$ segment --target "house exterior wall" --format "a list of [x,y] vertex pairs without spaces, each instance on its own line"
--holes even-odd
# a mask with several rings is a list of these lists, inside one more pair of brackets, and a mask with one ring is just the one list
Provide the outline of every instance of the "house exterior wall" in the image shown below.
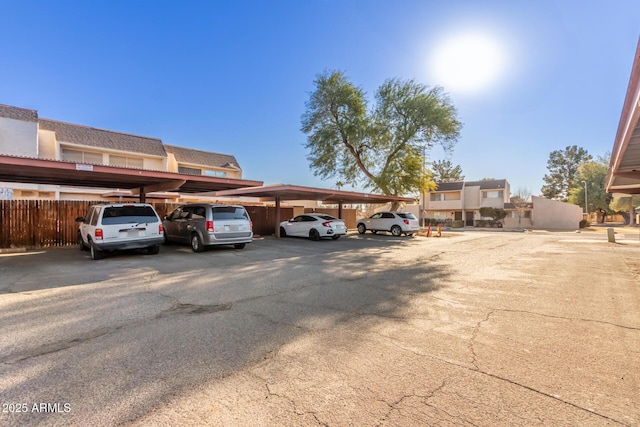
[[4,154],[16,156],[38,158],[38,146],[37,142],[38,128],[37,122],[25,121],[2,117],[0,117],[0,152]]
[[39,130],[37,136],[38,157],[42,159],[55,160],[60,160],[60,156],[59,149],[56,142],[55,132],[46,130]]
[[478,209],[480,206],[480,197],[481,195],[479,186],[464,186],[464,209]]
[[542,197],[532,196],[533,205],[532,218],[533,227],[539,229],[556,229],[573,230],[579,228],[579,223],[582,218],[582,208],[579,206],[563,202],[547,199]]

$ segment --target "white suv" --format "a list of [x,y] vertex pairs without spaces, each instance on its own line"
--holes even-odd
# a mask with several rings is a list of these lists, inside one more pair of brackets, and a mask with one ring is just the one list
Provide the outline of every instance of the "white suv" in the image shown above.
[[163,226],[153,206],[145,203],[121,203],[116,204],[92,205],[86,216],[75,219],[80,223],[78,231],[78,240],[81,251],[90,250],[92,259],[97,260],[103,258],[103,251],[146,248],[149,254],[158,254],[159,246],[163,241]]
[[378,212],[370,217],[357,220],[357,229],[360,234],[364,234],[367,230],[371,230],[375,234],[379,231],[387,231],[391,232],[393,236],[399,236],[404,233],[405,235],[410,236],[419,231],[419,223],[417,219],[412,213],[404,212]]

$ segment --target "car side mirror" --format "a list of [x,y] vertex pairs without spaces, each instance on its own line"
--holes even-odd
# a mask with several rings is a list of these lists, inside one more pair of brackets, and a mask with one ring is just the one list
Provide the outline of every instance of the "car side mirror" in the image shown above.
[[293,218],[292,218],[287,221],[289,222],[293,222]]
[[168,221],[169,220],[169,216],[168,215],[164,215],[163,218],[163,220],[167,220]]
[[84,222],[85,218],[84,220],[84,217],[77,217],[75,220],[75,222]]

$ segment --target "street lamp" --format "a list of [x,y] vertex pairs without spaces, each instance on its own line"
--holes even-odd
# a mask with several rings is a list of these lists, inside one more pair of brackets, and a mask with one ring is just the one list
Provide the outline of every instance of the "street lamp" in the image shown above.
[[584,184],[585,194],[585,210],[586,218],[588,221],[588,200],[587,187],[587,183],[584,179],[582,182]]

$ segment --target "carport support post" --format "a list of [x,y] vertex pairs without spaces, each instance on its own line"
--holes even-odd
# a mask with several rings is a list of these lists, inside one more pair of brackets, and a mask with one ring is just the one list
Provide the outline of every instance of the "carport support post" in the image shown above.
[[145,188],[143,187],[140,188],[139,198],[141,203],[145,203],[146,201],[146,195]]
[[340,201],[338,203],[338,217],[339,219],[343,219],[343,203],[344,202]]
[[276,238],[280,238],[280,228],[279,223],[280,225],[280,197],[276,195],[275,200],[275,236]]

